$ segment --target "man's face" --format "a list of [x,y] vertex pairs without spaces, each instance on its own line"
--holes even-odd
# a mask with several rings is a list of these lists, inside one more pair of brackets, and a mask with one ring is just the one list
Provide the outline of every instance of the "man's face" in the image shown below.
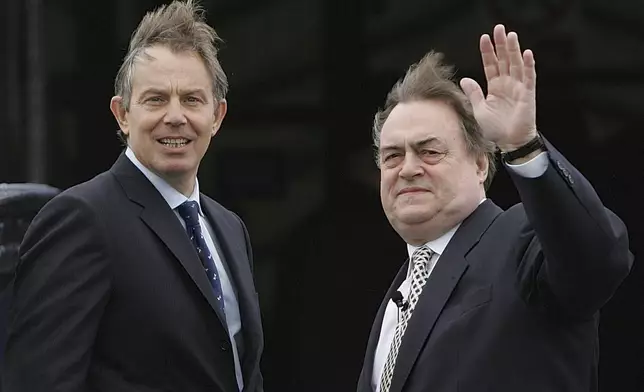
[[132,92],[129,111],[125,111],[119,97],[112,98],[112,110],[115,114],[123,132],[128,135],[128,144],[140,162],[174,186],[184,193],[192,193],[193,180],[196,175],[200,162],[208,148],[212,136],[216,133],[220,126],[226,111],[226,101],[215,102],[213,97],[212,80],[203,61],[196,53],[188,52],[174,53],[164,46],[153,46],[137,59],[132,78]]
[[459,119],[455,111],[446,103],[436,100],[426,100],[398,104],[391,112],[382,129],[380,145],[381,187],[381,201],[388,220],[405,241],[415,246],[439,237],[468,216],[485,196],[483,185],[487,174],[487,162],[485,157],[475,158],[467,151]]

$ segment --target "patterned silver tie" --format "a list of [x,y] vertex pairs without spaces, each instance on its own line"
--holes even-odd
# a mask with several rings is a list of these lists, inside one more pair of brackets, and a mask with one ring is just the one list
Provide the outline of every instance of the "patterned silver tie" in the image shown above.
[[390,347],[380,382],[380,392],[388,392],[390,388],[398,353],[408,322],[417,303],[424,286],[429,276],[429,261],[432,255],[432,250],[425,246],[422,246],[415,251],[412,256],[412,266],[413,264],[411,287],[408,301],[409,305],[406,310],[402,311],[402,316],[399,320],[395,330],[394,338]]

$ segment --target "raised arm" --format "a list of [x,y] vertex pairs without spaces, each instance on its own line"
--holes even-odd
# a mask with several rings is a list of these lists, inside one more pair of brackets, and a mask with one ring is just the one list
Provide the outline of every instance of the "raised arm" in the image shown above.
[[[534,273],[524,275],[532,278],[531,282],[521,282],[532,286],[532,297],[576,317],[590,317],[608,300],[630,271],[633,257],[629,251],[627,231],[622,221],[604,206],[591,185],[547,140],[543,139],[543,147],[524,156],[505,163],[517,188],[532,230],[535,234],[523,260]],[[502,24],[494,28],[494,46],[488,34],[480,38],[480,49],[489,91],[485,97],[481,88],[473,79],[461,79],[461,87],[471,100],[476,118],[485,137],[495,143],[502,152],[514,151],[538,137],[536,121],[536,75],[534,55],[529,49],[521,53],[517,33],[506,33]]]

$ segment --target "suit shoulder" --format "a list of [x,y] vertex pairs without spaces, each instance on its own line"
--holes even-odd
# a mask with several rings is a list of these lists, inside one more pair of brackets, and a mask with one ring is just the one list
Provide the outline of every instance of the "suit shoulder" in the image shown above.
[[517,225],[524,225],[528,221],[525,208],[522,203],[517,203],[501,213],[495,223],[501,223],[506,225],[510,224]]
[[201,193],[200,196],[203,202],[209,203],[210,207],[216,208],[221,211],[224,211],[230,213],[231,211],[229,210],[221,204],[203,193]]
[[202,193],[201,192],[201,197],[202,201],[208,204],[212,208],[232,219],[235,219],[243,222],[241,218],[238,214],[224,206],[210,197]]

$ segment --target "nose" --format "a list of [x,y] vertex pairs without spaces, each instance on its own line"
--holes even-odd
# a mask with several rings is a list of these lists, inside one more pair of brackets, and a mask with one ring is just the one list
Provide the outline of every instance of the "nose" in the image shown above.
[[165,114],[164,119],[165,124],[169,125],[173,127],[184,125],[187,121],[183,111],[184,109],[181,104],[180,100],[177,98],[172,98],[167,105],[167,110]]
[[406,179],[411,179],[417,176],[422,175],[422,168],[420,162],[418,158],[415,154],[411,153],[406,153],[404,159],[403,164],[399,173],[399,177]]

